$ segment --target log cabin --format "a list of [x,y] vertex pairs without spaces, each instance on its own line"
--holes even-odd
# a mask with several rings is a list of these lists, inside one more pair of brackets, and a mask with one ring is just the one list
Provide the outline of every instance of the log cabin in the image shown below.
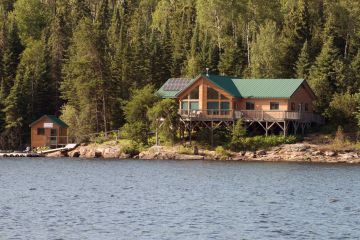
[[56,148],[65,146],[68,142],[68,135],[67,133],[68,125],[60,119],[53,115],[44,115],[29,125],[31,129],[31,148],[45,147]]
[[202,74],[194,78],[172,78],[166,81],[164,85],[158,90],[158,94],[164,98],[174,98],[179,104],[179,114],[181,117],[181,121],[190,133],[194,127],[201,125],[205,126],[212,130],[223,124],[230,125],[240,118],[245,122],[247,128],[253,127],[260,128],[267,135],[277,128],[285,135],[291,130],[296,135],[299,129],[304,133],[305,129],[314,123],[318,124],[322,123],[322,118],[314,112],[314,101],[316,97],[314,93],[308,84],[305,79],[242,79],[234,77]]

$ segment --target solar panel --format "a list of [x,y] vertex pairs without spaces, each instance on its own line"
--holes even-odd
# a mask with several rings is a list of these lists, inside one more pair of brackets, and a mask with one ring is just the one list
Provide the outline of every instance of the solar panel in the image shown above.
[[182,90],[189,84],[192,79],[180,78],[170,78],[165,84],[163,89],[166,91],[178,91]]

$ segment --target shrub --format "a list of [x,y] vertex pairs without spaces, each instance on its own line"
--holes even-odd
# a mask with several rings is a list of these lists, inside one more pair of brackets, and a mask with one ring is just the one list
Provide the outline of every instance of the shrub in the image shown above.
[[184,154],[189,155],[193,154],[193,150],[189,147],[184,146],[180,146],[178,150],[179,155],[180,154]]
[[215,152],[218,157],[222,160],[224,160],[228,158],[229,157],[231,157],[231,153],[225,149],[223,148],[225,147],[219,146],[217,148],[216,146]]
[[137,143],[133,141],[129,142],[122,145],[121,152],[125,154],[129,154],[131,157],[134,156],[138,155],[143,149],[143,147],[142,145]]
[[237,151],[241,150],[250,151],[255,151],[259,149],[265,149],[283,144],[291,144],[296,142],[299,141],[299,138],[295,136],[290,136],[286,137],[282,136],[270,135],[272,136],[262,136],[248,137],[242,138],[236,141],[237,142],[232,142],[230,146],[233,150]]

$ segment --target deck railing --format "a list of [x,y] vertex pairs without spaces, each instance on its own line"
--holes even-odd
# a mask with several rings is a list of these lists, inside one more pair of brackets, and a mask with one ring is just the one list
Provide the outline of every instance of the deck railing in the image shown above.
[[179,114],[183,117],[194,119],[205,120],[210,119],[238,119],[242,118],[246,121],[278,121],[295,120],[303,122],[308,122],[323,123],[323,118],[319,115],[314,113],[306,112],[287,111],[271,110],[268,111],[260,110],[202,110],[179,110]]

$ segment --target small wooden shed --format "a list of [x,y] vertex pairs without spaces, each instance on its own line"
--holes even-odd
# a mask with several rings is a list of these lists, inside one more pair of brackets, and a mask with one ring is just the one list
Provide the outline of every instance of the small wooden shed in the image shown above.
[[41,147],[45,147],[56,148],[64,146],[68,143],[68,135],[67,133],[68,125],[57,117],[53,115],[45,115],[40,118],[29,125],[31,129],[31,147],[34,148]]

